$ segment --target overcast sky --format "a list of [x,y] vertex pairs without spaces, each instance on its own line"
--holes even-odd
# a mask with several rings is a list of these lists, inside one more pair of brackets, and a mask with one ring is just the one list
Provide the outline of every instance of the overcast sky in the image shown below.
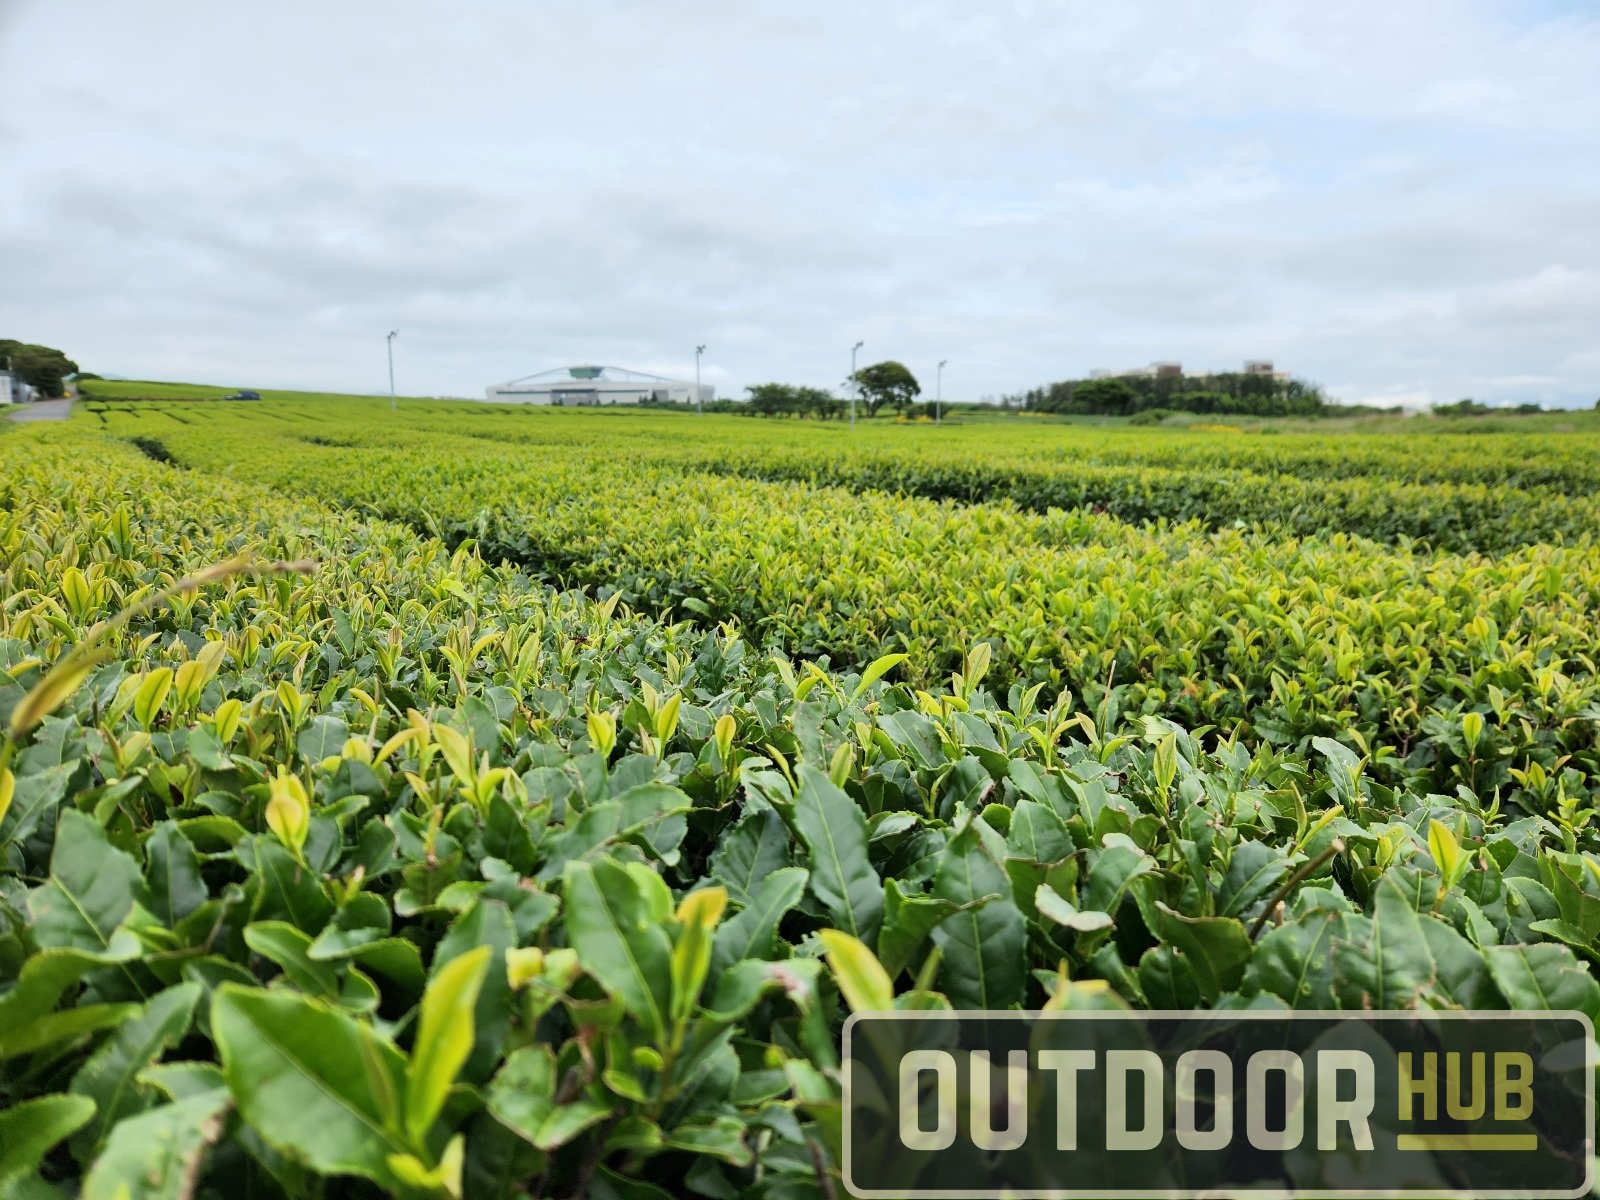
[[850,344],[864,338],[863,362],[900,358],[933,390],[935,362],[946,357],[945,395],[963,400],[1163,358],[1200,370],[1266,357],[1347,401],[1591,404],[1600,396],[1600,9],[1591,3],[1392,0],[1088,3],[429,0],[274,0],[270,5],[161,0],[0,0],[0,334],[66,348],[86,369],[140,378],[362,391],[385,389],[384,332],[395,326],[401,392],[481,396],[484,385],[551,367],[595,361],[692,378],[694,344],[706,342],[705,377],[724,393],[770,379],[835,387],[848,372]]

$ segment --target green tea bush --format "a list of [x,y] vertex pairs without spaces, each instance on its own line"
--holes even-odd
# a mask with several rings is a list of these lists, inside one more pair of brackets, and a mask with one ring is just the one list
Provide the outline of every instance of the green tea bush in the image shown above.
[[[1567,1008],[1600,1015],[1590,964],[1600,935],[1600,858],[1592,818],[1593,665],[1581,656],[1595,565],[1586,552],[1535,547],[1501,561],[1421,555],[1343,537],[1313,546],[1184,528],[1140,530],[1101,516],[1028,514],[667,472],[573,446],[518,464],[527,447],[445,438],[401,452],[297,440],[370,441],[358,429],[270,405],[208,425],[128,421],[187,466],[167,466],[80,417],[63,428],[8,432],[0,505],[0,1190],[5,1196],[828,1197],[840,1195],[838,1029],[851,1007]],[[907,637],[837,665],[787,653],[799,622],[827,615],[866,645],[879,620],[907,621]],[[605,599],[552,588],[480,548],[510,536],[521,520]],[[879,591],[846,586],[843,571],[888,568],[894,546],[910,565]],[[995,541],[1032,566],[990,580],[980,548]],[[1230,725],[1182,719],[1183,705],[1239,705]],[[719,612],[695,613],[681,582],[716,583]],[[1132,654],[1098,690],[1065,686],[1069,672],[1113,666]],[[975,615],[1019,623],[955,644]],[[937,594],[914,587],[937,560],[953,585]],[[483,532],[451,546],[429,524]],[[981,606],[933,617],[965,592]],[[459,507],[489,493],[504,509]]]

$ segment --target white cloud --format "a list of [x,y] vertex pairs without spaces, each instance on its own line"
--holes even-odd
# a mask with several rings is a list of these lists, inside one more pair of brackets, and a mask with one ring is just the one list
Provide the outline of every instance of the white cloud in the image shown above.
[[1585,10],[1495,3],[1249,0],[1230,9],[1180,0],[1139,5],[785,5],[757,0],[598,0],[581,6],[506,0],[293,0],[249,10],[174,0],[0,0],[0,76],[9,82],[0,140],[0,333],[61,344],[87,365],[124,374],[373,390],[384,385],[383,331],[402,327],[396,365],[410,390],[477,395],[485,383],[581,359],[688,372],[695,343],[707,342],[706,377],[726,390],[770,378],[836,385],[854,339],[925,374],[947,356],[946,394],[970,397],[1162,357],[1213,368],[1258,355],[1357,397],[1589,403],[1600,389],[1600,76],[1600,21]]

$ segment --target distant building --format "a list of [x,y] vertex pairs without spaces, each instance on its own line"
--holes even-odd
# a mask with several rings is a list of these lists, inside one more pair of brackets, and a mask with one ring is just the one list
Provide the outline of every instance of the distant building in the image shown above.
[[1274,363],[1270,360],[1247,360],[1244,365],[1244,374],[1269,377],[1278,380],[1286,380],[1290,378],[1290,372],[1274,370]]
[[[1098,369],[1090,372],[1089,378],[1094,379],[1117,377],[1121,378],[1194,379],[1213,378],[1220,373],[1208,371],[1186,374],[1180,362],[1158,361],[1146,366],[1113,371]],[[1290,379],[1289,373],[1275,370],[1272,360],[1246,360],[1243,373],[1247,375],[1264,376],[1279,380]]]
[[39,398],[37,389],[23,381],[14,371],[0,368],[0,404],[11,405],[35,402]]
[[1180,362],[1155,362],[1147,366],[1124,369],[1116,372],[1105,372],[1102,377],[1141,378],[1181,378],[1183,373]]
[[[587,365],[556,369],[491,386],[486,391],[488,402],[559,406],[597,406],[659,402],[694,403],[696,384],[616,367]],[[715,388],[710,385],[700,385],[700,401],[709,402],[715,399]]]

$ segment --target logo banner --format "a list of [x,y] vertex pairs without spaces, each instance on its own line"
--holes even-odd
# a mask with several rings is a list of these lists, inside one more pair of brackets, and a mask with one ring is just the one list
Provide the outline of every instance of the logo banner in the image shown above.
[[1096,1198],[1261,1196],[1346,1197],[1579,1197],[1593,1186],[1595,1042],[1591,1022],[1577,1012],[1094,1012],[889,1012],[852,1015],[844,1030],[844,1182],[856,1197],[968,1200],[1008,1197]]

